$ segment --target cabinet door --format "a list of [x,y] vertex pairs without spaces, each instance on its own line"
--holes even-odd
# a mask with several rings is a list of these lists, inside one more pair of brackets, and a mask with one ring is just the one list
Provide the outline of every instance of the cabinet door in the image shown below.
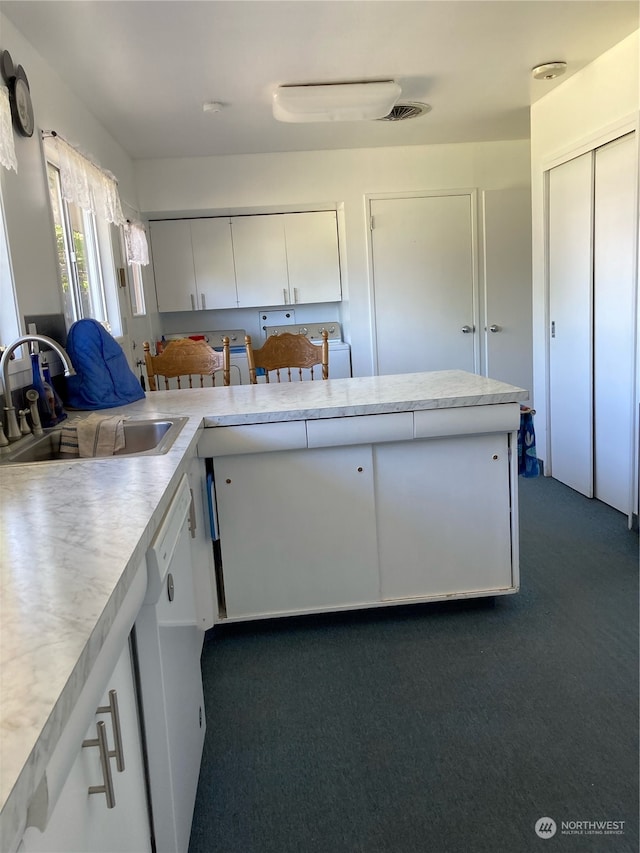
[[234,217],[231,221],[236,279],[238,307],[250,307],[289,304],[289,293],[283,215],[266,215],[261,216]]
[[150,222],[150,233],[158,309],[161,312],[193,310],[196,306],[196,285],[190,225],[188,220]]
[[434,439],[379,445],[375,448],[375,491],[378,514],[378,538],[382,599],[387,600],[441,596],[478,591],[504,590],[513,586],[511,547],[511,501],[508,436],[504,434]]
[[332,211],[321,211],[317,212],[283,214],[285,234],[290,300],[294,303],[308,303],[341,301],[341,285],[338,249],[336,214]]
[[201,310],[233,308],[237,307],[237,298],[230,221],[225,218],[212,218],[191,220],[191,237],[197,294],[197,308]]
[[229,617],[310,611],[377,601],[379,597],[373,489],[372,452],[368,445],[222,457],[214,460],[214,467],[227,613]]
[[[105,793],[89,794],[89,786],[102,786],[104,778],[97,746],[79,747],[79,751],[44,832],[30,826],[24,834],[20,850],[29,853],[139,853],[151,850],[149,823],[136,698],[134,686],[130,651],[127,643],[109,680],[99,707],[106,708],[110,702],[109,691],[116,690],[124,766],[124,770],[118,771],[115,757],[108,759],[113,785],[115,806],[108,809]],[[115,750],[113,714],[102,710],[98,713],[86,732],[86,740],[96,740],[97,721],[104,721],[109,751]]]

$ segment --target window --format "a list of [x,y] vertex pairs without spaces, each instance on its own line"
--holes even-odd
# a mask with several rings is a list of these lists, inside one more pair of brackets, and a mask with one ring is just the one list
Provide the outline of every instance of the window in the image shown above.
[[0,345],[8,345],[19,336],[20,332],[12,272],[5,227],[4,212],[1,195],[0,197],[0,323]]
[[47,165],[49,189],[54,223],[60,280],[62,289],[65,316],[68,326],[80,318],[94,318],[109,328],[109,321],[98,234],[95,215],[62,198],[60,184],[60,174],[58,168],[50,161]]
[[140,263],[131,263],[130,266],[131,273],[130,278],[131,283],[130,287],[131,307],[133,316],[140,316],[146,314],[142,269]]

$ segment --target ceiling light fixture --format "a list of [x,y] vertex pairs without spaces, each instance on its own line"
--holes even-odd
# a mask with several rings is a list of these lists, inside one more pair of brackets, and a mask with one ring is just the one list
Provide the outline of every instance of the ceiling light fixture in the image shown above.
[[539,80],[551,80],[560,76],[566,72],[567,68],[567,63],[562,61],[555,61],[534,67],[531,72],[534,79]]
[[272,108],[274,117],[279,121],[296,123],[342,121],[363,121],[379,119],[388,114],[401,94],[401,88],[394,80],[355,83],[317,84],[297,86],[279,86],[273,94]]
[[204,113],[216,113],[221,111],[223,106],[220,102],[204,102],[202,108]]

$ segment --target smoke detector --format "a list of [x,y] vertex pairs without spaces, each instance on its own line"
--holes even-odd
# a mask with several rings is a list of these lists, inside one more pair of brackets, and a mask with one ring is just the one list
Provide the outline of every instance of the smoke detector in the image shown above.
[[431,111],[432,107],[428,104],[416,102],[400,102],[395,105],[387,115],[377,120],[380,121],[402,121],[419,117]]
[[551,80],[560,76],[566,72],[567,68],[567,63],[562,61],[555,61],[534,67],[531,72],[534,79],[539,80]]

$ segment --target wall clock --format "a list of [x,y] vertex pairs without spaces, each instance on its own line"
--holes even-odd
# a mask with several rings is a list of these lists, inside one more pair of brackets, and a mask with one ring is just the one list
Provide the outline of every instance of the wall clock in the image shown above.
[[22,135],[28,137],[32,136],[34,131],[34,118],[29,85],[27,76],[21,64],[15,67],[9,51],[5,50],[0,54],[0,71],[7,84],[9,92],[13,122],[18,132]]
[[21,65],[16,70],[16,74],[10,86],[10,91],[12,112],[14,123],[19,133],[27,137],[32,137],[34,130],[34,117],[28,81]]

